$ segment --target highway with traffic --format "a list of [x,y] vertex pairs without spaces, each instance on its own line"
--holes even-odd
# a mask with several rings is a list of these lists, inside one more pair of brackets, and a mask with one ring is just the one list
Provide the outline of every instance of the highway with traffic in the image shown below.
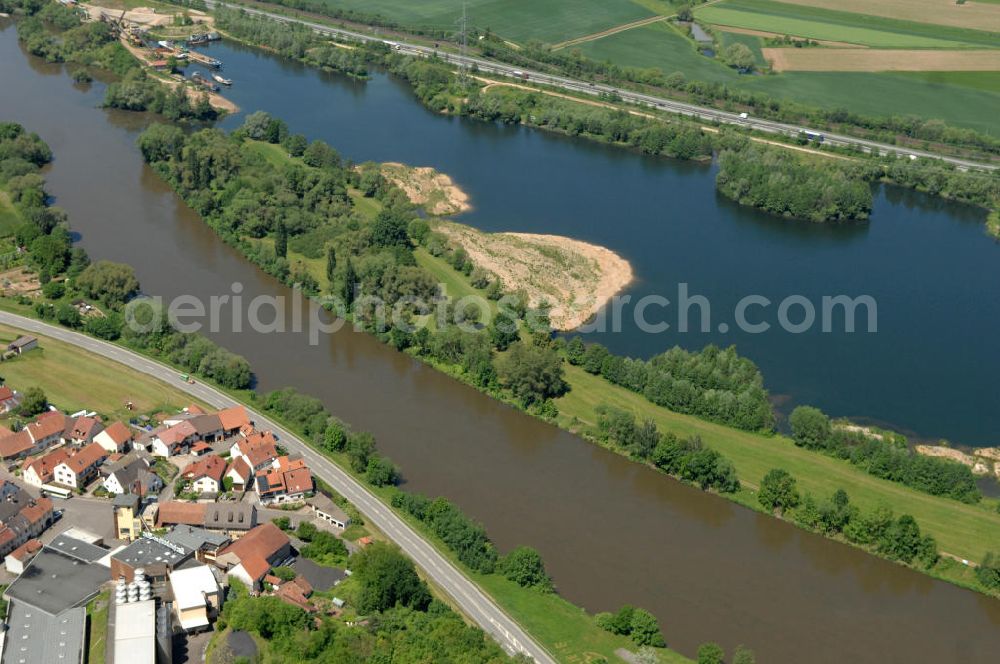
[[341,40],[367,42],[385,42],[400,53],[418,57],[437,57],[461,67],[476,68],[481,72],[509,77],[593,96],[609,95],[618,97],[624,102],[669,112],[711,123],[734,125],[768,134],[795,137],[803,135],[822,136],[825,144],[841,147],[855,147],[863,152],[883,155],[896,154],[906,158],[931,158],[952,164],[962,170],[976,170],[995,171],[999,166],[980,162],[838,134],[833,134],[821,129],[750,117],[740,114],[673,100],[606,85],[530,70],[483,58],[446,52],[433,47],[409,43],[376,35],[335,27],[321,23],[218,0],[204,0],[209,10],[219,6],[239,9],[280,22],[301,24],[319,34],[331,36]]
[[[369,522],[382,531],[410,557],[431,581],[451,598],[464,614],[490,635],[510,654],[524,653],[540,664],[555,664],[553,657],[530,636],[469,578],[395,513],[380,499],[350,475],[317,452],[288,430],[259,412],[248,409],[250,417],[257,427],[272,431],[288,450],[302,454],[313,473],[331,486],[355,506]],[[25,331],[55,339],[120,363],[131,369],[156,378],[218,409],[239,405],[238,401],[209,385],[199,382],[190,383],[182,378],[178,370],[116,345],[56,326],[8,312],[0,312],[0,323]]]

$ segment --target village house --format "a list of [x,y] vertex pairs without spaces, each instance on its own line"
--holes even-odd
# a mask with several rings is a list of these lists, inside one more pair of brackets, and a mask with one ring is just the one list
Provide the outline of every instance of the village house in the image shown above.
[[94,437],[93,441],[99,443],[109,454],[118,453],[123,453],[129,451],[132,442],[134,438],[132,431],[128,426],[120,421],[116,421],[100,432]]
[[64,447],[60,447],[37,458],[28,458],[22,468],[22,478],[26,484],[39,488],[54,481],[55,467],[70,457],[70,451]]
[[163,488],[164,484],[161,478],[155,473],[150,470],[149,462],[144,458],[134,455],[129,455],[112,464],[101,469],[104,489],[113,494],[132,493],[143,496],[156,495]]
[[217,558],[217,565],[227,570],[227,575],[238,580],[252,590],[259,591],[264,578],[272,567],[281,565],[291,556],[291,546],[289,538],[278,527],[271,523],[265,523],[255,528],[223,550]]
[[31,539],[36,538],[46,529],[50,526],[53,520],[53,504],[50,498],[33,499],[22,491],[7,504],[15,505],[16,512],[4,514],[3,525],[0,529],[0,556],[5,556],[13,551]]
[[223,480],[226,469],[226,462],[217,455],[208,455],[200,458],[187,466],[179,476],[191,483],[191,488],[195,491],[202,494],[216,494],[221,492],[223,487]]
[[251,431],[233,443],[230,449],[231,460],[242,458],[249,464],[254,473],[271,466],[278,457],[277,441],[271,432]]
[[232,461],[226,471],[225,477],[231,479],[233,490],[241,492],[246,490],[253,479],[254,475],[245,458],[239,457]]
[[189,525],[178,525],[163,536],[165,540],[192,550],[198,562],[214,564],[219,554],[232,540],[224,534],[211,532],[203,528]]
[[104,428],[100,419],[96,417],[83,415],[74,419],[69,419],[62,437],[64,442],[78,446],[88,445]]
[[167,457],[179,454],[185,454],[189,451],[191,444],[197,440],[198,433],[196,428],[192,425],[190,420],[184,420],[158,432],[152,437],[150,451],[154,456]]
[[0,386],[0,413],[10,413],[16,410],[20,404],[20,396],[8,386]]
[[17,459],[36,454],[53,445],[60,442],[67,425],[66,416],[56,411],[48,411],[39,415],[35,422],[29,423],[20,431],[8,434],[0,439],[0,457],[6,460]]
[[237,434],[244,428],[253,425],[244,406],[239,405],[228,408],[222,410],[217,413],[222,429],[223,435],[227,437]]
[[41,541],[37,539],[30,539],[5,556],[5,568],[9,573],[19,575],[23,572],[28,563],[42,547]]
[[258,472],[256,476],[256,491],[262,504],[266,505],[292,502],[304,499],[314,488],[312,475],[302,458],[291,458],[287,456],[277,458],[273,467]]
[[99,443],[91,443],[57,465],[54,471],[54,480],[56,484],[78,489],[82,489],[97,473],[99,465],[103,462],[107,455],[106,451]]

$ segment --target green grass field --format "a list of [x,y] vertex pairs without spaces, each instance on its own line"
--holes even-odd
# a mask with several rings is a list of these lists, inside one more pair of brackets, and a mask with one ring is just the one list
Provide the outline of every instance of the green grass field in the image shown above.
[[942,551],[977,561],[981,560],[988,550],[1000,550],[1000,516],[995,509],[995,502],[967,505],[945,498],[931,496],[888,481],[877,479],[846,462],[795,446],[791,440],[782,436],[765,436],[737,430],[676,413],[650,403],[642,396],[611,384],[578,368],[567,365],[567,377],[572,387],[571,391],[557,401],[561,422],[565,427],[575,418],[586,424],[594,424],[594,409],[603,402],[654,420],[661,429],[683,436],[699,435],[705,443],[732,460],[742,480],[756,485],[771,468],[783,468],[796,477],[800,489],[811,491],[818,497],[828,496],[840,487],[846,490],[853,503],[863,508],[871,508],[880,503],[888,504],[897,514],[909,513],[916,518],[922,529],[934,535]]
[[717,35],[723,49],[735,43],[740,43],[745,45],[753,52],[756,63],[759,67],[763,67],[767,65],[762,52],[763,39],[759,36],[743,34],[718,30]]
[[[161,410],[174,411],[195,401],[189,396],[159,381],[133,371],[111,360],[82,352],[74,347],[50,338],[39,336],[39,348],[14,359],[0,363],[0,374],[7,385],[19,390],[34,386],[41,387],[52,404],[69,412],[87,409],[114,418],[127,420],[130,415]],[[0,326],[0,344],[5,345],[23,332],[7,326]],[[134,411],[128,411],[124,406],[126,399],[134,402]]]
[[929,24],[912,22],[782,3],[769,0],[725,0],[719,3],[697,8],[694,13],[698,19],[710,24],[766,31],[820,40],[837,41],[884,48],[965,48],[972,47],[995,48],[1000,41],[1000,34]]
[[601,61],[609,61],[623,65],[644,68],[658,68],[667,73],[681,71],[691,80],[734,82],[740,77],[734,71],[717,60],[701,55],[697,50],[694,43],[670,24],[664,21],[635,28],[574,46],[589,58]]
[[4,191],[0,191],[0,237],[5,237],[13,234],[17,227],[21,222],[20,217],[10,201],[8,194]]
[[[534,0],[468,0],[466,4],[469,24],[481,29],[488,29],[504,38],[516,41],[538,40],[553,43],[593,33],[653,15],[651,8],[665,3],[646,2],[627,0],[548,0],[541,2]],[[381,15],[405,26],[456,31],[463,4],[462,0],[424,0],[417,2],[410,0],[327,0],[328,4],[334,7]]]

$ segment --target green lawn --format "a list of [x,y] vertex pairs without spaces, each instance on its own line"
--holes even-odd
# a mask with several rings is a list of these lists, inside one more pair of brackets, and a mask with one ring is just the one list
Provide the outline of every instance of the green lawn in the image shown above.
[[87,662],[94,664],[104,664],[107,645],[108,619],[110,595],[110,590],[104,590],[93,600],[86,607],[89,631],[88,636],[88,651]]
[[737,73],[717,60],[701,55],[693,42],[667,22],[663,21],[638,27],[574,46],[589,58],[600,61],[610,61],[620,65],[643,68],[658,68],[668,74],[677,71],[683,72],[688,79],[734,83],[739,77]]
[[[507,0],[466,0],[469,25],[482,29],[488,29],[505,38],[516,41],[538,40],[554,43],[589,34],[654,15],[653,7],[666,9],[666,3],[623,0]],[[330,6],[384,16],[407,27],[432,28],[453,32],[457,30],[457,21],[462,14],[463,0],[456,0],[326,0]]]
[[766,31],[813,39],[845,42],[883,48],[963,48],[972,47],[995,48],[1000,41],[1000,34],[871,16],[782,3],[769,0],[725,0],[719,3],[697,8],[694,13],[699,20],[711,24]]
[[560,412],[560,423],[568,427],[574,418],[588,425],[594,424],[594,409],[603,402],[654,420],[661,429],[683,436],[699,435],[705,443],[732,460],[742,480],[757,485],[769,469],[784,468],[795,476],[801,489],[810,491],[819,497],[830,495],[838,488],[846,489],[853,503],[863,508],[870,508],[882,502],[890,505],[897,514],[908,513],[915,517],[922,529],[934,535],[942,551],[977,561],[981,560],[988,550],[1000,550],[1000,516],[995,509],[995,500],[978,505],[966,505],[950,499],[931,496],[888,481],[877,479],[846,462],[800,448],[783,436],[765,436],[737,430],[676,413],[650,403],[640,395],[613,385],[576,367],[567,366],[567,377],[573,389],[556,402]]
[[[50,338],[39,336],[39,348],[28,352],[20,357],[0,363],[0,374],[7,385],[19,390],[34,386],[41,387],[52,404],[71,413],[84,409],[93,410],[110,417],[127,420],[130,415],[165,409],[172,411],[196,401],[189,396],[153,378],[134,372],[111,360],[82,352],[74,347]],[[10,327],[0,325],[0,343],[4,346],[23,332]],[[136,408],[130,412],[123,407],[126,400],[131,400]]]
[[757,65],[762,67],[767,64],[764,58],[762,51],[763,39],[759,36],[743,34],[718,30],[717,33],[719,40],[723,49],[735,43],[740,43],[745,45],[753,52]]

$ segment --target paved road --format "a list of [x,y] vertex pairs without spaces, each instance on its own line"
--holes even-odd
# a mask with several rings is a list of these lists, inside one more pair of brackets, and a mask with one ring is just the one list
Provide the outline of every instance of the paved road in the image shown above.
[[[516,623],[508,616],[475,584],[401,519],[377,497],[347,473],[319,454],[286,429],[259,413],[251,411],[250,415],[258,427],[272,430],[289,450],[302,453],[314,474],[324,480],[356,506],[365,517],[401,547],[429,577],[455,601],[462,611],[511,653],[523,652],[542,664],[555,664],[555,660]],[[180,379],[178,370],[114,345],[62,328],[7,312],[0,312],[0,323],[59,340],[121,363],[132,369],[154,377],[204,402],[221,409],[239,403],[220,391],[201,383],[189,384]]]
[[756,118],[741,118],[739,114],[701,106],[565,77],[519,68],[493,60],[442,52],[430,47],[408,43],[350,30],[338,28],[323,24],[217,0],[204,0],[209,10],[218,6],[239,8],[251,14],[267,17],[279,22],[302,24],[317,33],[360,42],[378,41],[388,43],[400,53],[422,57],[437,55],[446,61],[460,65],[477,68],[482,72],[503,75],[589,95],[614,94],[626,102],[663,110],[704,121],[735,125],[771,134],[797,137],[804,133],[823,134],[825,144],[844,147],[857,146],[862,152],[878,154],[902,154],[937,159],[955,165],[961,170],[971,169],[993,171],[1000,166],[953,157],[832,133],[819,129]]

